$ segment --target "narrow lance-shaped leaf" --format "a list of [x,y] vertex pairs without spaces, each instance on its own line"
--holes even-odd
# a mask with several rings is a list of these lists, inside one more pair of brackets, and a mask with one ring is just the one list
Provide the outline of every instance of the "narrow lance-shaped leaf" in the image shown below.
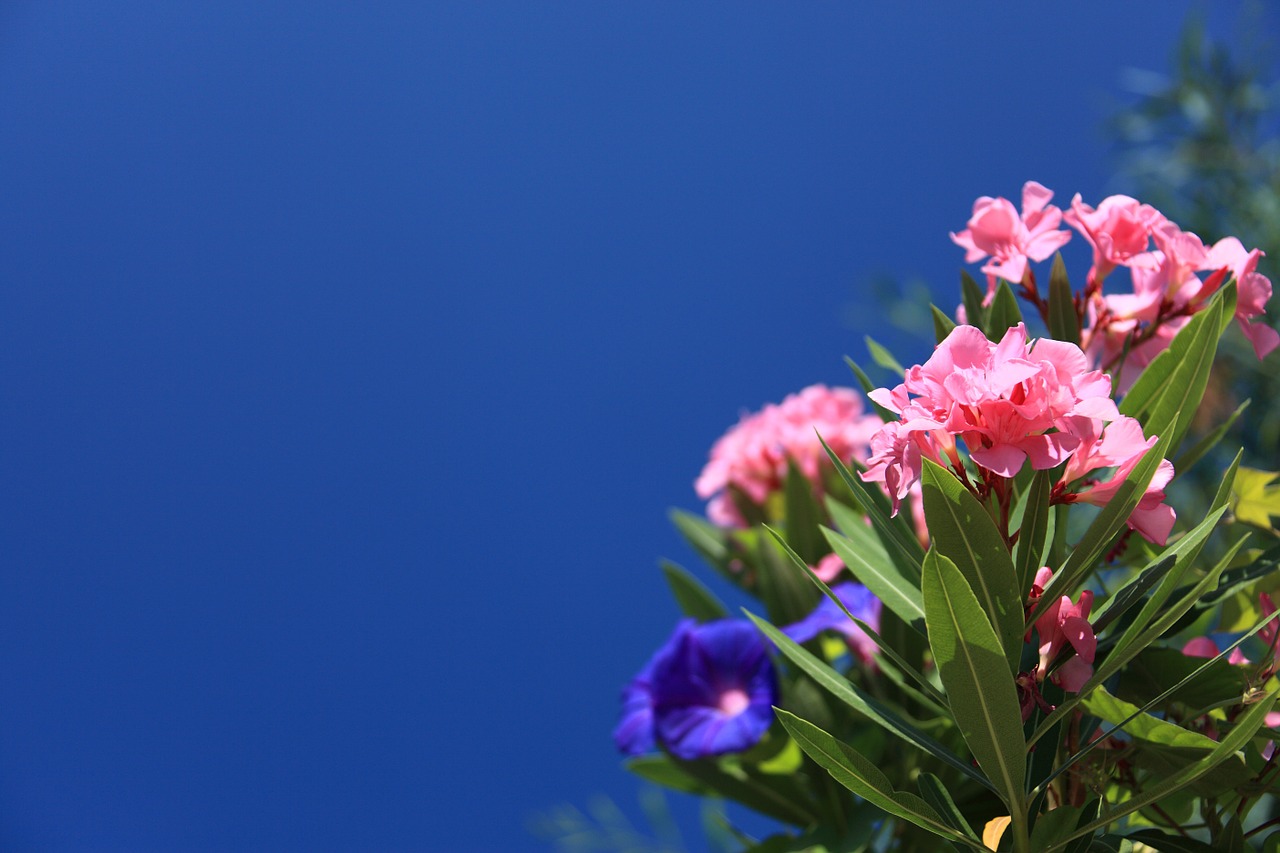
[[910,580],[904,577],[868,531],[862,531],[865,535],[858,540],[852,540],[823,527],[822,530],[834,552],[843,561],[855,578],[877,596],[885,606],[923,634],[924,608],[918,587]]
[[1223,438],[1250,404],[1251,400],[1245,399],[1226,420],[1221,423],[1189,449],[1172,461],[1178,475],[1182,475],[1192,468],[1205,455],[1220,443]]
[[[878,387],[858,364],[846,355],[845,361],[858,380],[865,394],[869,394]],[[872,400],[871,404],[876,412],[883,422],[897,421],[899,416]]]
[[819,436],[824,449],[840,477],[852,494],[855,500],[866,512],[873,525],[883,536],[886,546],[917,571],[923,558],[923,549],[915,538],[905,530],[903,524],[898,523],[882,510],[859,479]]
[[934,326],[936,342],[941,343],[957,325],[952,319],[935,305],[930,305]]
[[691,547],[705,560],[723,575],[735,582],[739,582],[730,567],[733,557],[729,544],[729,533],[723,529],[711,524],[701,517],[683,510],[673,509],[670,513],[670,519]]
[[956,721],[976,760],[995,785],[1013,815],[1024,814],[1025,754],[1021,717],[1015,686],[1000,641],[964,576],[949,559],[931,550],[924,561],[923,590],[930,645]]
[[[1192,349],[1193,341],[1199,347],[1207,346],[1203,339],[1210,336],[1216,342],[1227,327],[1224,318],[1229,321],[1235,310],[1235,285],[1231,283],[1213,297],[1210,307],[1195,316],[1175,334],[1168,348],[1155,357],[1146,367],[1120,403],[1120,414],[1140,419],[1147,428],[1147,421],[1141,416],[1154,408],[1167,391],[1178,396],[1189,389],[1174,387],[1176,372]],[[1211,310],[1217,323],[1208,328]],[[1194,361],[1202,361],[1198,355]],[[1148,429],[1148,434],[1156,431]]]
[[660,565],[679,607],[684,614],[701,622],[726,618],[728,613],[725,607],[712,592],[689,572],[673,562],[663,560]]
[[1079,346],[1080,342],[1079,316],[1076,311],[1065,265],[1060,253],[1055,253],[1050,276],[1048,311],[1048,324],[1051,337]]
[[898,573],[895,566],[889,560],[879,561],[873,553],[869,556],[847,538],[824,527],[821,532],[827,537],[827,541],[859,582],[869,589],[886,606],[920,634],[924,635],[924,599],[920,597],[920,591]]
[[1053,483],[1053,473],[1049,470],[1035,471],[1027,494],[1025,507],[1014,553],[1015,571],[1022,602],[1026,600],[1036,573],[1041,566],[1045,550],[1050,520],[1050,499]]
[[945,746],[920,730],[890,708],[867,694],[843,676],[787,636],[775,626],[744,610],[745,614],[775,645],[784,656],[840,701],[877,724],[896,737],[920,749],[978,783],[991,788],[991,783],[964,761]]
[[867,334],[864,338],[869,353],[876,364],[895,373],[899,378],[905,374],[905,370],[889,351],[889,350]]
[[975,841],[979,840],[971,826],[957,806],[947,788],[936,775],[922,771],[916,781],[922,798],[931,805],[946,822],[953,828]]
[[788,459],[786,478],[784,482],[784,498],[787,541],[808,563],[816,563],[825,551],[823,539],[818,528],[821,518],[821,510],[814,492],[814,486],[800,470],[793,460]]
[[1001,280],[989,307],[984,329],[988,338],[994,342],[999,342],[1011,327],[1015,326],[1022,321],[1022,316],[1015,297],[1007,282]]
[[1188,572],[1215,526],[1225,513],[1230,488],[1234,481],[1240,454],[1223,475],[1223,480],[1206,516],[1194,529],[1165,551],[1165,555],[1174,555],[1176,559],[1175,565],[1169,573],[1159,581],[1153,592],[1149,595],[1138,615],[1126,629],[1117,645],[1122,646],[1133,640],[1164,608],[1166,602],[1175,591],[1183,576]]
[[1062,702],[1043,720],[1027,743],[1032,746],[1060,720],[1075,709],[1083,698],[1117,672],[1140,652],[1161,636],[1208,590],[1215,588],[1224,569],[1248,537],[1246,536],[1237,541],[1211,570],[1181,598],[1174,604],[1164,609],[1151,625],[1138,633],[1131,627],[1097,668],[1094,673],[1077,694],[1070,695]]
[[962,299],[968,324],[984,330],[987,328],[987,308],[983,305],[984,291],[967,271],[961,270],[961,283]]
[[782,709],[775,709],[779,720],[804,751],[846,788],[889,814],[976,850],[985,849],[948,825],[930,805],[914,794],[894,790],[888,778],[875,764],[852,748],[840,742],[821,729]]
[[[791,558],[798,571],[803,573],[829,600],[836,604],[843,614],[857,625],[872,639],[883,654],[887,655],[900,671],[918,684],[927,694],[926,701],[932,701],[940,705],[945,704],[945,700],[928,679],[909,664],[881,637],[878,632],[864,621],[851,613],[844,603],[823,580],[821,580],[807,564],[779,538],[779,543]],[[921,632],[923,635],[923,611],[921,611]]]
[[1181,358],[1171,374],[1169,383],[1161,395],[1153,401],[1148,414],[1141,420],[1147,434],[1169,435],[1169,455],[1178,448],[1200,405],[1208,380],[1220,336],[1223,304],[1221,298],[1215,298],[1209,309],[1192,320],[1202,319],[1199,328],[1192,328],[1191,323],[1175,336],[1175,342],[1190,329],[1193,333]]
[[804,618],[817,603],[818,596],[811,585],[794,571],[783,549],[772,536],[761,536],[757,542],[758,594],[772,621],[782,624],[788,624]]
[[1163,799],[1201,778],[1242,749],[1261,727],[1276,701],[1276,693],[1272,692],[1261,701],[1249,708],[1235,723],[1234,727],[1222,739],[1212,753],[1174,773],[1163,781],[1146,789],[1098,818],[1077,829],[1074,833],[1047,850],[1046,853],[1060,849],[1072,839],[1089,835],[1125,816]]
[[1134,468],[1106,506],[1100,511],[1050,582],[1035,611],[1028,620],[1029,625],[1043,609],[1071,589],[1092,570],[1097,560],[1101,558],[1119,533],[1125,528],[1128,519],[1142,498],[1169,446],[1168,437],[1161,437]]
[[954,564],[964,577],[998,636],[1011,674],[1015,672],[1021,652],[1025,614],[1018,582],[1010,555],[1003,538],[987,511],[955,476],[926,458],[922,475],[923,501],[935,550]]

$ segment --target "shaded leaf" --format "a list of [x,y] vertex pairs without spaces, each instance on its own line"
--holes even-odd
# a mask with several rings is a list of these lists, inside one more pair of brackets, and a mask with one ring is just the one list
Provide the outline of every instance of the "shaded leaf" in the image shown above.
[[888,732],[950,766],[974,781],[989,788],[990,784],[981,774],[939,742],[919,730],[895,711],[864,692],[854,684],[787,636],[779,629],[749,612],[743,612],[774,644],[783,655],[838,700],[879,725]]
[[941,343],[957,325],[948,315],[943,312],[935,305],[930,305],[933,319],[936,342]]
[[889,351],[889,350],[868,335],[863,337],[869,353],[876,364],[894,373],[900,378],[905,374],[905,370]]
[[997,288],[988,310],[986,320],[983,328],[989,340],[999,342],[1010,328],[1022,322],[1022,316],[1015,296],[1010,288],[1008,282],[1001,280]]
[[963,574],[949,559],[931,550],[924,561],[923,591],[930,644],[951,707],[962,734],[981,767],[994,784],[1013,815],[1023,810],[1025,771],[1025,745],[1022,735],[1022,723],[1014,682],[999,639]]
[[986,510],[955,476],[926,458],[922,475],[923,500],[930,534],[936,551],[949,559],[963,575],[999,638],[1011,674],[1015,672],[1021,652],[1025,613],[1021,594],[1011,558],[1003,538]]
[[958,841],[974,849],[982,850],[980,846],[947,825],[936,811],[921,798],[908,792],[895,791],[888,779],[875,764],[850,747],[840,742],[822,730],[782,709],[776,709],[777,716],[784,726],[805,752],[844,786],[859,796],[890,814],[949,839]]
[[659,563],[679,607],[684,614],[700,622],[712,621],[728,617],[728,611],[716,596],[704,585],[685,569],[672,562],[663,560]]
[[1055,475],[1049,469],[1035,472],[1028,490],[1014,555],[1015,572],[1021,601],[1025,601],[1030,591],[1035,574],[1044,563],[1045,549],[1050,522],[1050,499]]
[[1157,718],[1140,710],[1137,706],[1113,696],[1100,686],[1091,692],[1083,702],[1084,707],[1093,715],[1115,726],[1133,738],[1168,747],[1202,750],[1206,752],[1216,748],[1217,743],[1206,735],[1185,729],[1172,722]]
[[1048,324],[1050,336],[1058,340],[1067,342],[1079,346],[1080,342],[1079,318],[1074,305],[1072,293],[1065,266],[1060,251],[1054,257],[1050,275],[1048,310]]

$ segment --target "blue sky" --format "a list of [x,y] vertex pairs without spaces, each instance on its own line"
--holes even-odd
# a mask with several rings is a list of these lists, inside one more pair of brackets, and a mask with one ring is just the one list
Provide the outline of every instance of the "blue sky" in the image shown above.
[[[851,384],[842,355],[861,357],[867,332],[918,361],[928,345],[896,334],[866,288],[878,276],[923,280],[950,306],[962,253],[948,241],[980,194],[1016,196],[1026,179],[1094,201],[1118,188],[1101,121],[1124,102],[1122,69],[1165,70],[1188,3],[971,4],[962,15],[932,3],[378,3],[6,3],[0,10],[0,534],[5,562],[0,573],[0,845],[8,849],[540,849],[524,826],[531,813],[605,793],[631,809],[637,791],[609,744],[619,688],[667,635],[676,615],[655,565],[659,555],[693,563],[664,516],[669,506],[698,507],[691,487],[713,440],[746,410],[818,381]],[[1235,6],[1224,3],[1212,24],[1225,33]]]

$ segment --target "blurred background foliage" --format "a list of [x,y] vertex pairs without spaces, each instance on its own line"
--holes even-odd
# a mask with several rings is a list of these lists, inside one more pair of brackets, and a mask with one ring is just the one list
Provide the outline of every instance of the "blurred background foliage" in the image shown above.
[[[1258,247],[1267,252],[1258,269],[1274,282],[1280,281],[1280,84],[1277,80],[1273,41],[1261,23],[1261,4],[1250,4],[1242,13],[1231,42],[1213,41],[1200,21],[1189,21],[1174,55],[1170,72],[1164,75],[1134,70],[1121,83],[1137,100],[1114,116],[1106,129],[1114,141],[1119,167],[1116,183],[1127,192],[1152,205],[1208,243],[1232,234],[1248,248]],[[1200,420],[1206,430],[1246,398],[1253,401],[1232,432],[1246,452],[1242,464],[1274,469],[1280,434],[1280,373],[1272,359],[1260,365],[1247,341],[1237,333],[1223,336],[1211,390],[1217,397],[1206,397]],[[1203,464],[1189,474],[1188,486],[1213,475],[1214,464]],[[1277,310],[1274,296],[1268,313],[1274,325]]]

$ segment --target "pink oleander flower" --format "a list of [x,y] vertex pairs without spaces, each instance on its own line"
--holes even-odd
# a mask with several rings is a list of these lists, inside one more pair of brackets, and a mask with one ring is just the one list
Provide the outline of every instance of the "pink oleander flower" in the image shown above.
[[1048,203],[1054,193],[1035,181],[1029,181],[1023,187],[1021,216],[1014,208],[1013,204],[1005,198],[980,197],[974,204],[972,215],[963,231],[949,235],[953,241],[966,250],[966,262],[972,263],[990,256],[991,260],[981,270],[988,275],[988,301],[994,293],[996,279],[1001,278],[1015,284],[1022,283],[1027,273],[1029,260],[1043,261],[1072,238],[1069,231],[1058,229],[1062,219],[1062,210]]
[[[1157,437],[1145,438],[1140,424],[1133,418],[1120,416],[1104,426],[1097,420],[1079,419],[1073,429],[1081,442],[1064,470],[1059,486],[1064,488],[1070,483],[1107,468],[1115,468],[1113,475],[1105,482],[1085,478],[1084,486],[1075,493],[1072,499],[1100,506],[1107,504],[1143,457],[1157,442]],[[1172,463],[1165,459],[1160,464],[1137,507],[1127,521],[1128,526],[1153,543],[1164,546],[1176,520],[1174,510],[1164,503],[1166,487],[1175,474]]]
[[907,370],[902,384],[893,389],[877,389],[868,395],[882,406],[900,415],[901,421],[886,424],[871,440],[871,456],[863,480],[884,483],[896,508],[920,477],[923,457],[941,464],[958,464],[956,440],[963,440],[973,461],[999,477],[1013,477],[1028,460],[1037,471],[1056,467],[1068,458],[1080,442],[1073,431],[1079,418],[1117,419],[1119,415],[1110,395],[1110,379],[1098,371],[1091,371],[1084,353],[1074,345],[1048,339],[1030,341],[1022,324],[1010,329],[998,344],[990,342],[978,328],[957,325],[925,364]]
[[[1064,595],[1049,605],[1034,622],[1040,641],[1040,660],[1036,671],[1038,680],[1044,680],[1050,666],[1061,651],[1070,648],[1073,654],[1056,669],[1051,680],[1068,692],[1078,692],[1092,675],[1097,643],[1093,629],[1088,619],[1093,600],[1092,590],[1081,591],[1078,603],[1073,603],[1069,596]],[[1044,567],[1039,570],[1034,581],[1033,594],[1037,598],[1047,586],[1053,574],[1051,569]]]
[[1153,208],[1127,196],[1115,195],[1104,199],[1096,209],[1084,204],[1078,193],[1072,200],[1071,208],[1064,214],[1064,221],[1081,233],[1093,249],[1093,265],[1088,275],[1088,282],[1102,282],[1117,266],[1140,267],[1155,266],[1156,260],[1148,249],[1152,229],[1165,219],[1163,215]]
[[845,568],[843,560],[837,554],[828,554],[820,559],[816,567],[812,567],[815,575],[826,584],[830,585]]
[[[1222,651],[1212,638],[1202,636],[1191,639],[1182,647],[1182,652],[1185,656],[1210,659],[1218,656]],[[1271,621],[1258,632],[1258,637],[1269,649],[1269,656],[1274,665],[1278,627],[1276,621]],[[1263,618],[1272,616],[1277,608],[1271,596],[1266,593],[1260,593],[1259,598]],[[1241,648],[1237,646],[1228,657],[1228,663],[1235,665],[1252,663],[1243,653]],[[1275,727],[1278,723],[1273,723],[1269,714],[1266,726]],[[1280,724],[1280,716],[1276,720]]]
[[1272,285],[1269,279],[1256,271],[1257,262],[1263,254],[1258,248],[1247,252],[1237,238],[1227,237],[1217,242],[1208,252],[1202,269],[1229,268],[1237,283],[1237,301],[1235,317],[1242,331],[1253,346],[1256,355],[1260,360],[1280,345],[1280,333],[1265,323],[1265,319],[1261,322],[1253,322],[1255,318],[1263,317],[1268,302],[1272,294]]
[[[1216,658],[1222,651],[1212,638],[1201,636],[1188,641],[1182,648],[1182,653],[1189,657],[1208,659]],[[1233,665],[1250,663],[1237,646],[1228,657],[1228,663]]]
[[698,496],[709,501],[706,515],[713,523],[741,528],[747,524],[730,491],[735,490],[755,505],[763,505],[770,494],[781,489],[787,475],[789,459],[817,487],[829,462],[818,438],[819,434],[841,459],[866,461],[871,437],[882,424],[878,416],[865,413],[860,395],[850,389],[813,385],[785,398],[782,403],[766,405],[761,411],[746,415],[712,446],[709,460],[694,485]]

